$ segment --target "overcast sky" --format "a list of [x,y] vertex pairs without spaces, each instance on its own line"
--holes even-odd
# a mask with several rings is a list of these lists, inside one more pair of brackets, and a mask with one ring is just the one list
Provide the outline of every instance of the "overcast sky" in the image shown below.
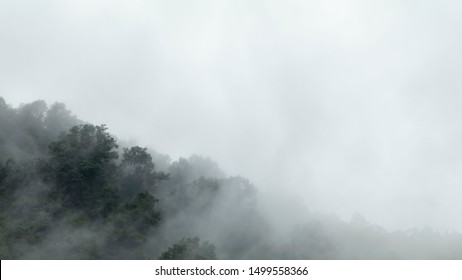
[[38,99],[63,102],[81,119],[97,124],[107,124],[112,133],[125,140],[132,140],[175,158],[195,154],[210,156],[230,175],[242,174],[255,183],[262,193],[283,191],[305,203],[308,209],[335,213],[347,221],[356,210],[371,221],[392,229],[427,225],[440,229],[462,229],[462,111],[461,56],[462,1],[375,1],[357,0],[267,1],[169,1],[136,0],[124,1],[104,0],[54,1],[0,0],[0,94],[13,106]]

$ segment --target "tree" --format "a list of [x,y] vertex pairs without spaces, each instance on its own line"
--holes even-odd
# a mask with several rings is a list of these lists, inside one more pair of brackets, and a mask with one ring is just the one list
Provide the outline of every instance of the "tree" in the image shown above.
[[76,125],[82,124],[82,121],[78,120],[76,117],[72,115],[70,111],[66,109],[65,105],[62,103],[54,103],[48,110],[44,119],[44,125],[50,137],[50,139],[54,139],[58,137],[61,133],[67,130]]
[[12,159],[10,159],[3,163],[0,162],[0,202],[1,202],[0,206],[0,210],[2,210],[5,206],[8,201],[7,197],[8,197],[12,190],[12,184],[11,179],[12,171],[12,167],[14,163]]
[[38,100],[31,103],[21,105],[17,110],[19,125],[21,129],[22,134],[21,140],[21,144],[29,153],[33,154],[37,153],[42,154],[46,153],[47,147],[49,141],[48,136],[44,128],[44,121],[48,107],[44,100]]
[[209,243],[208,241],[200,243],[200,239],[197,237],[193,238],[187,238],[181,240],[177,243],[168,248],[168,250],[162,253],[160,257],[161,260],[211,260],[216,259],[215,246]]
[[113,228],[110,234],[109,240],[112,246],[132,248],[142,245],[146,239],[147,235],[151,229],[157,225],[160,220],[160,213],[155,208],[157,202],[156,198],[146,191],[138,194],[132,202],[125,205],[111,215],[110,219],[113,225]]
[[125,205],[125,209],[130,217],[130,221],[136,228],[140,232],[144,234],[147,233],[150,228],[158,223],[160,219],[160,213],[154,209],[156,204],[158,200],[148,192],[146,191],[138,194],[132,203]]
[[126,201],[131,201],[138,193],[153,190],[154,185],[159,181],[167,179],[169,177],[162,172],[155,172],[155,167],[152,161],[152,156],[148,153],[146,148],[142,148],[138,146],[129,148],[124,148],[121,166],[123,175],[121,179],[121,197]]
[[106,215],[117,207],[117,198],[116,191],[111,184],[112,177],[116,168],[115,161],[118,157],[116,140],[107,132],[105,126],[95,126],[86,124],[72,127],[67,135],[61,135],[57,141],[51,143],[49,147],[50,151],[50,158],[46,166],[48,177],[56,185],[51,197],[61,199],[66,207],[86,211],[89,215],[101,214]]

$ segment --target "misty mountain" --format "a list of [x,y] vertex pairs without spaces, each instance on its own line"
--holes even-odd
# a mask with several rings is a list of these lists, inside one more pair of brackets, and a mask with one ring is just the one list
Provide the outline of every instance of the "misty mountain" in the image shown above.
[[[370,223],[359,213],[355,214],[350,222],[341,221],[337,216],[308,212],[292,213],[302,217],[302,221],[291,224],[283,223],[260,207],[263,186],[255,186],[247,179],[237,176],[229,176],[211,159],[197,155],[175,160],[148,147],[126,146],[104,125],[96,125],[79,120],[61,102],[49,105],[40,100],[13,108],[0,97],[0,259],[316,259],[462,259],[462,235],[457,232],[442,233],[430,228],[390,231]],[[272,212],[283,211],[288,202],[282,197],[272,207]]]

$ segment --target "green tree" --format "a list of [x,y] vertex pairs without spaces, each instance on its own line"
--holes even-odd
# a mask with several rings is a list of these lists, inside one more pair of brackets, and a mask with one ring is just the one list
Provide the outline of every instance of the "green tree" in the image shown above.
[[118,157],[116,140],[107,132],[106,126],[95,126],[86,124],[72,127],[67,135],[61,135],[57,141],[51,143],[49,147],[50,151],[50,158],[46,165],[47,177],[52,180],[55,185],[52,195],[53,198],[62,200],[64,206],[75,209],[82,210],[91,215],[102,214],[106,216],[117,207],[117,199],[116,191],[112,184],[116,168],[115,161]]
[[168,250],[162,253],[160,257],[161,260],[211,260],[216,259],[215,246],[207,241],[201,243],[199,237],[193,238],[187,238],[181,240],[177,243],[168,248]]
[[124,148],[121,166],[123,175],[121,179],[121,197],[126,201],[131,201],[138,193],[148,191],[154,191],[154,187],[157,182],[167,179],[167,175],[161,172],[155,172],[155,167],[150,154],[148,153],[146,148],[142,148],[138,146],[129,148]]
[[131,248],[142,245],[145,240],[148,233],[153,228],[160,222],[160,213],[155,208],[157,202],[156,198],[146,191],[146,192],[139,193],[131,203],[126,204],[117,211],[112,214],[110,218],[112,222],[113,226],[109,239],[112,246],[117,246]]
[[13,160],[9,159],[2,163],[0,161],[0,210],[3,210],[11,204],[13,198],[12,197],[15,192],[24,187],[30,176],[31,171],[29,170],[33,168],[33,165],[29,164],[24,164],[20,165]]

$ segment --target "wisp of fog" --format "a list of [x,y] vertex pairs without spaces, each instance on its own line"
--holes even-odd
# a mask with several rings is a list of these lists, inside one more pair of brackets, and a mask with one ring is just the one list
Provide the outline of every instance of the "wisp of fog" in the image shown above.
[[[459,234],[462,230],[460,219],[462,190],[462,85],[458,73],[462,61],[460,32],[462,4],[457,1],[433,2],[341,0],[287,1],[152,1],[146,0],[124,1],[93,0],[73,1],[0,0],[0,96],[4,98],[4,132],[0,135],[4,164],[10,156],[19,161],[50,157],[47,146],[73,126],[86,123],[107,125],[108,132],[118,139],[119,162],[123,157],[123,147],[148,147],[156,170],[170,175],[170,179],[157,184],[152,192],[167,217],[154,235],[165,239],[146,238],[152,249],[147,257],[156,257],[182,237],[194,243],[197,235],[206,251],[209,241],[217,247],[217,258],[440,258],[439,245],[430,245],[417,252],[407,233],[424,231],[437,241],[437,234]],[[35,100],[41,100],[42,119],[35,126],[44,128],[41,143],[30,140],[33,150],[8,138],[6,119],[14,119],[10,124],[29,123],[19,118]],[[379,235],[393,234],[393,246],[411,245],[403,251],[389,252],[383,248],[353,252],[362,226]],[[61,217],[56,223],[59,230],[47,232],[42,242],[46,248],[26,254],[23,244],[13,258],[44,258],[56,255],[59,245],[50,240],[62,240],[71,229]],[[107,240],[96,233],[111,227],[101,222],[80,228],[82,237],[69,247],[90,240],[95,248],[105,248]],[[220,190],[211,201],[199,199],[180,211],[179,204],[217,186]],[[224,234],[240,221],[249,232],[235,232],[235,236],[246,236],[247,241],[241,243]],[[52,188],[48,181],[40,179],[33,188],[42,195]],[[17,192],[15,204],[6,212],[16,216],[25,195]],[[266,231],[272,233],[254,249],[244,249]],[[229,216],[229,223],[218,222],[230,213],[235,201],[240,201],[242,210]],[[250,202],[241,201],[241,193],[231,189],[240,186],[245,194],[252,193]],[[44,120],[54,112],[61,112],[52,126]],[[351,248],[334,251],[345,240],[353,240]],[[75,253],[57,256],[62,258],[97,257]],[[23,140],[31,132],[24,126],[16,135]],[[297,247],[300,243],[311,244],[310,255]],[[177,195],[187,185],[188,193],[183,198]],[[462,251],[460,240],[455,237],[457,251]],[[128,258],[139,258],[139,254],[127,254]],[[127,168],[114,160],[116,168]],[[183,213],[195,213],[196,220]],[[336,231],[342,232],[344,237],[335,236]],[[442,257],[460,258],[460,254]],[[323,228],[322,234],[312,229]]]

